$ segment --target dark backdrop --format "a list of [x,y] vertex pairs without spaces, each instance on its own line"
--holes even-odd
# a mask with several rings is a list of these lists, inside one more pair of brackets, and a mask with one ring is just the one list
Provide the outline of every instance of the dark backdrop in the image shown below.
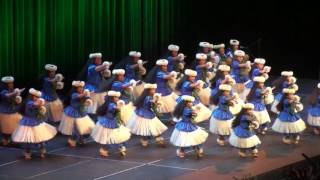
[[[248,47],[255,56],[264,57],[273,68],[272,75],[278,75],[283,70],[294,70],[297,77],[301,77],[319,79],[319,58],[316,39],[318,32],[315,28],[318,24],[316,5],[309,2],[291,1],[285,4],[269,1],[254,1],[250,2],[242,1],[176,0],[54,0],[50,1],[40,0],[0,0],[0,76],[11,74],[17,77],[18,82],[31,85],[42,70],[44,63],[54,63],[60,66],[59,70],[71,80],[85,63],[89,52],[101,51],[107,59],[117,62],[132,49],[143,51],[143,58],[150,61],[155,61],[166,48],[169,43],[175,43],[181,46],[182,51],[188,56],[188,62],[193,58],[199,41],[208,41],[215,44],[222,42],[227,44],[230,38],[235,38],[241,41],[242,46]],[[312,45],[315,40],[316,46]]]
[[239,40],[243,46],[249,47],[255,56],[264,57],[273,68],[272,75],[279,75],[281,70],[294,70],[296,76],[300,78],[309,78],[320,79],[320,65],[318,45],[318,36],[319,32],[317,27],[319,22],[317,6],[315,2],[302,1],[284,1],[282,5],[280,1],[236,1],[224,0],[220,1],[190,0],[191,1],[184,1],[188,3],[188,10],[184,11],[188,20],[186,25],[179,30],[179,37],[176,42],[182,44],[184,49],[190,54],[194,52],[199,41],[207,41],[215,43],[223,42],[227,44],[230,38],[235,38]]

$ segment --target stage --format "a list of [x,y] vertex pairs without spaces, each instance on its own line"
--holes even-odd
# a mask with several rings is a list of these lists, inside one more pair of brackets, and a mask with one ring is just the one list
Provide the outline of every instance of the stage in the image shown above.
[[[110,157],[106,158],[99,157],[99,145],[92,141],[90,138],[86,139],[87,143],[84,147],[70,148],[66,145],[67,137],[59,135],[53,140],[49,142],[47,149],[48,151],[47,158],[41,160],[36,153],[33,159],[28,161],[23,159],[21,149],[14,147],[0,147],[0,179],[39,179],[43,180],[50,179],[124,179],[128,180],[135,179],[149,179],[153,180],[162,179],[216,179],[221,180],[236,177],[252,176],[261,174],[304,159],[300,153],[304,153],[310,157],[312,157],[320,154],[320,137],[313,135],[312,130],[310,127],[303,133],[300,145],[286,145],[282,143],[282,136],[269,130],[265,136],[261,137],[262,143],[259,149],[259,156],[257,159],[249,158],[240,158],[236,149],[230,147],[228,144],[223,147],[218,146],[216,142],[216,136],[211,134],[204,146],[205,155],[201,160],[196,159],[194,152],[189,151],[184,159],[179,159],[175,154],[176,148],[169,144],[166,148],[158,147],[155,143],[150,144],[148,148],[144,148],[140,146],[138,137],[132,137],[128,144],[128,155],[123,159],[119,159],[119,155],[112,151]],[[300,87],[299,93],[304,103],[306,95],[310,93],[314,87],[316,87],[317,81],[302,79],[298,79],[298,83]],[[173,128],[172,125],[164,135],[168,142]],[[208,121],[200,125],[208,130]],[[303,112],[304,119],[306,119],[306,108]]]

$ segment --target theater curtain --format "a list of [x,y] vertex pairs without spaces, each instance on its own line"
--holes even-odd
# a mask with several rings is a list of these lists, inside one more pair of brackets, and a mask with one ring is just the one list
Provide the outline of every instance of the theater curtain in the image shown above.
[[102,52],[105,59],[116,63],[131,50],[135,50],[142,51],[144,59],[154,61],[155,59],[174,37],[176,25],[180,23],[177,21],[180,17],[177,1],[167,0],[0,0],[0,76],[13,75],[21,82],[31,82],[43,69],[43,65],[47,63],[53,63],[59,66],[59,71],[64,73],[69,78],[75,77],[85,63],[90,52]]

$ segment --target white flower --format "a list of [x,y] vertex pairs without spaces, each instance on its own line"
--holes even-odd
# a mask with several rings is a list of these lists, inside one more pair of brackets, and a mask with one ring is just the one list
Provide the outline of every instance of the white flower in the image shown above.
[[156,102],[160,100],[161,96],[161,94],[159,93],[155,93],[153,96],[154,101]]
[[44,106],[45,104],[45,100],[43,98],[39,98],[35,101],[35,105],[40,106]]
[[129,81],[129,84],[132,86],[136,86],[137,83],[138,82],[133,79]]
[[90,91],[87,89],[85,89],[83,93],[85,95],[83,96],[90,97]]
[[117,108],[120,108],[125,105],[125,102],[122,100],[118,100],[117,103]]
[[59,82],[63,80],[64,78],[62,74],[59,73],[55,75],[55,80]]
[[93,104],[93,101],[90,99],[86,99],[84,103],[86,105],[84,106],[89,106]]
[[110,77],[111,75],[111,71],[108,69],[106,69],[103,71],[102,72],[103,77]]
[[171,71],[170,74],[173,78],[176,78],[177,77],[177,73],[175,71]]
[[157,106],[159,107],[161,107],[165,104],[161,101],[157,101]]
[[60,90],[63,89],[64,85],[64,82],[57,82],[56,87],[56,89]]
[[208,69],[212,68],[213,65],[212,62],[208,62],[207,61],[206,66]]
[[112,64],[112,62],[105,61],[101,64],[103,65],[108,69]]
[[18,97],[20,94],[20,90],[17,88],[16,89],[15,87],[14,92]]
[[22,100],[21,96],[16,96],[15,98],[15,102],[18,104],[19,104],[23,101]]
[[39,113],[42,115],[44,115],[46,112],[47,111],[45,107],[44,106],[40,106],[39,109]]
[[185,59],[185,55],[183,53],[179,53],[178,56],[180,61],[183,61]]
[[140,58],[137,62],[138,65],[143,65],[143,62]]

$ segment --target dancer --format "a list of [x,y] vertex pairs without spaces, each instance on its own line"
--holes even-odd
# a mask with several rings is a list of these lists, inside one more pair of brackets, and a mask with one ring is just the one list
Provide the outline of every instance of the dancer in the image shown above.
[[240,49],[239,47],[240,43],[239,41],[235,39],[231,39],[229,43],[230,43],[230,47],[227,49],[226,54],[227,56],[233,58],[235,54],[235,50],[236,51]]
[[[219,90],[219,86],[222,84],[228,84],[232,86],[235,85],[235,81],[229,73],[230,71],[230,66],[221,64],[223,65],[219,65],[218,68],[216,75],[211,81],[211,97],[214,97],[215,95]],[[212,111],[215,107],[215,105],[214,104],[210,102],[210,108]]]
[[318,83],[317,86],[314,91],[309,97],[309,103],[310,107],[308,109],[308,120],[307,120],[309,125],[313,127],[314,132],[316,135],[320,135],[320,83]]
[[259,127],[260,133],[264,135],[266,132],[268,128],[268,126],[271,121],[269,114],[266,108],[267,103],[271,104],[272,102],[273,101],[267,102],[266,100],[275,98],[267,96],[273,96],[271,88],[269,87],[266,88],[264,85],[265,79],[263,76],[257,76],[253,78],[253,86],[249,92],[248,96],[246,98],[248,102],[253,104],[254,108],[253,113],[255,114],[257,122],[259,123]]
[[84,81],[72,81],[73,91],[71,97],[71,102],[69,106],[64,109],[64,113],[59,127],[59,131],[63,134],[69,136],[68,143],[70,147],[76,147],[78,141],[79,145],[84,145],[84,140],[83,135],[90,134],[94,126],[94,122],[88,115],[86,111],[86,106],[91,106],[92,102],[90,98],[90,90],[84,89],[85,85]]
[[221,43],[222,44],[214,45],[213,48],[216,52],[216,56],[218,64],[218,65],[222,65],[222,64],[226,65],[227,64],[226,59],[227,61],[227,55],[225,53],[225,44]]
[[158,84],[150,84],[148,83],[144,85],[144,90],[142,94],[135,102],[136,109],[133,115],[128,122],[127,126],[131,131],[131,133],[137,135],[141,137],[140,142],[143,147],[148,147],[148,139],[155,138],[156,143],[161,146],[165,146],[165,139],[160,135],[168,129],[159,119],[158,107],[162,105],[160,100],[161,98],[160,94],[155,93]]
[[245,100],[244,94],[244,90],[245,84],[249,83],[250,82],[249,73],[251,68],[251,64],[250,61],[246,61],[244,60],[245,52],[240,50],[236,50],[234,53],[234,57],[236,57],[232,60],[232,64],[231,66],[232,70],[231,74],[232,74],[236,81],[236,85],[234,88],[235,92],[237,92],[241,99],[244,100]]
[[88,89],[90,92],[90,97],[93,103],[89,106],[87,106],[87,112],[90,114],[95,114],[96,112],[97,107],[101,106],[104,102],[104,97],[106,93],[103,88],[105,80],[104,78],[110,77],[111,73],[109,69],[112,64],[111,62],[106,61],[102,62],[102,54],[100,53],[93,53],[89,54],[89,59],[86,68],[87,68],[86,72],[86,82],[85,89]]
[[1,88],[0,93],[0,132],[2,135],[2,143],[5,147],[6,146],[10,143],[10,139],[11,135],[13,132],[18,126],[19,122],[22,117],[18,111],[22,101],[20,94],[24,89],[22,89],[14,88],[14,77],[10,76],[6,76],[1,78],[1,82],[3,83],[3,88]]
[[212,112],[212,116],[211,116],[209,129],[211,133],[216,134],[218,135],[217,142],[219,145],[224,146],[225,144],[225,138],[230,135],[231,131],[232,123],[233,119],[235,118],[233,114],[231,113],[230,108],[232,105],[235,98],[234,96],[231,96],[231,91],[232,87],[230,85],[224,84],[219,85],[219,90],[217,94],[213,97],[212,96],[213,103],[218,107]]
[[129,82],[132,80],[138,81],[137,82],[133,88],[133,94],[135,98],[138,98],[141,94],[143,90],[144,84],[144,83],[142,80],[142,75],[143,77],[146,73],[146,70],[144,66],[147,62],[140,59],[141,57],[141,53],[137,51],[130,51],[129,54],[128,60],[126,61],[125,70],[125,82]]
[[193,104],[196,108],[197,106],[198,111],[197,115],[194,120],[195,122],[199,123],[203,121],[207,120],[210,118],[211,112],[207,107],[203,105],[200,101],[199,95],[201,87],[203,87],[203,81],[200,80],[196,81],[195,80],[197,76],[197,72],[193,70],[189,69],[186,69],[184,78],[181,79],[177,85],[177,90],[179,90],[181,92],[181,96],[178,98],[177,99],[178,102],[182,100],[182,96],[185,95],[193,96],[195,98],[195,102],[194,100]]
[[174,111],[174,115],[176,119],[180,119],[180,121],[176,124],[171,136],[170,141],[173,145],[178,147],[176,152],[178,157],[183,158],[185,155],[185,151],[190,148],[194,149],[198,158],[203,157],[203,149],[202,145],[206,140],[208,136],[208,133],[200,127],[195,125],[194,119],[197,114],[197,110],[193,107],[193,103],[195,99],[193,96],[184,95]]
[[166,121],[172,123],[173,123],[173,117],[172,112],[173,112],[176,105],[176,100],[177,96],[173,91],[169,85],[168,85],[170,81],[176,79],[177,75],[178,74],[174,71],[169,72],[168,69],[168,61],[165,59],[160,59],[156,61],[156,66],[152,69],[148,75],[147,80],[151,83],[153,82],[157,84],[157,87],[156,92],[161,94],[161,101],[163,102],[163,106],[159,107],[160,119],[162,121]]
[[121,93],[121,95],[120,99],[124,101],[125,103],[126,104],[122,106],[120,116],[121,114],[121,119],[125,125],[126,125],[129,119],[132,115],[134,111],[135,108],[133,104],[134,97],[133,94],[133,87],[136,86],[136,81],[134,80],[130,80],[130,82],[125,82],[125,70],[123,69],[114,69],[112,72],[115,78],[111,86],[111,90],[116,91]]
[[168,48],[170,55],[167,57],[166,58],[168,61],[168,72],[172,72],[173,71],[177,73],[177,74],[176,78],[173,79],[168,82],[171,88],[171,89],[175,89],[176,87],[177,82],[183,77],[183,73],[185,62],[184,63],[185,56],[183,53],[179,53],[180,47],[176,45],[172,44],[168,46]]
[[210,62],[206,62],[207,57],[208,56],[202,53],[197,53],[199,54],[196,54],[197,63],[196,67],[197,75],[196,80],[200,80],[204,82],[203,87],[200,88],[199,97],[201,102],[205,105],[209,105],[209,102],[211,90],[209,86],[209,82],[213,77],[213,73],[208,70],[212,68],[212,63]]
[[183,72],[185,61],[184,63],[185,55],[183,53],[179,53],[180,47],[178,45],[170,44],[168,47],[170,54],[166,59],[168,60],[168,70],[169,72],[174,71],[178,73],[181,72],[179,73]]
[[284,134],[283,141],[286,144],[298,144],[300,139],[300,134],[305,130],[306,126],[299,113],[299,112],[303,110],[303,106],[301,102],[300,101],[300,97],[296,95],[294,95],[296,91],[294,89],[284,88],[282,92],[283,92],[283,96],[277,106],[278,111],[280,112],[272,127],[272,129],[276,132]]
[[210,48],[213,48],[213,45],[208,42],[200,42],[199,44],[199,48],[198,53],[202,53],[206,55],[208,55],[210,52]]
[[293,89],[297,92],[299,88],[297,84],[296,83],[297,79],[293,76],[293,71],[282,71],[281,73],[281,77],[276,80],[272,83],[273,88],[277,93],[271,107],[271,111],[275,113],[279,113],[278,109],[277,111],[277,106],[283,95],[282,90],[285,88]]
[[219,58],[217,54],[213,51],[211,51],[210,54],[209,54],[207,59],[209,60],[206,60],[212,64],[211,68],[208,68],[209,72],[213,75],[211,76],[214,77],[219,64]]
[[106,100],[104,104],[98,108],[98,121],[91,134],[91,137],[98,143],[102,146],[99,150],[101,156],[105,157],[109,156],[109,148],[115,147],[119,149],[120,156],[123,157],[125,156],[127,152],[125,142],[129,140],[131,136],[130,129],[125,127],[120,115],[121,111],[120,110],[125,103],[124,101],[119,99],[122,93],[115,91],[108,91],[106,98]]
[[251,74],[251,78],[250,82],[249,82],[245,84],[245,88],[243,93],[244,99],[248,95],[253,85],[253,79],[257,76],[263,76],[266,81],[269,77],[268,73],[270,72],[271,68],[270,66],[264,66],[266,62],[265,59],[261,58],[255,58],[254,63],[252,67]]
[[261,142],[256,134],[254,130],[258,128],[259,127],[259,123],[257,121],[253,111],[254,107],[254,105],[250,103],[247,103],[243,105],[243,109],[233,122],[232,125],[232,131],[229,140],[230,145],[235,147],[239,149],[239,153],[238,151],[240,157],[246,157],[248,151],[252,153],[251,154],[254,158],[258,157],[258,147],[261,143]]
[[44,105],[45,105],[45,100],[41,98],[41,92],[31,88],[29,91],[29,96],[26,100],[22,119],[20,121],[18,126],[12,134],[12,138],[13,142],[20,143],[24,146],[24,156],[27,160],[32,158],[31,149],[35,147],[39,148],[41,158],[45,158],[46,149],[45,148],[45,143],[54,137],[57,133],[56,128],[44,122],[45,118],[46,109]]
[[45,101],[45,106],[47,110],[47,114],[46,115],[48,119],[49,122],[56,123],[60,122],[62,117],[63,111],[63,104],[61,100],[60,100],[56,91],[56,90],[60,90],[63,89],[64,83],[61,81],[65,78],[60,74],[56,74],[57,68],[57,66],[52,64],[47,64],[43,67],[46,71],[46,75],[42,78],[43,82],[41,93],[42,91],[42,97]]

